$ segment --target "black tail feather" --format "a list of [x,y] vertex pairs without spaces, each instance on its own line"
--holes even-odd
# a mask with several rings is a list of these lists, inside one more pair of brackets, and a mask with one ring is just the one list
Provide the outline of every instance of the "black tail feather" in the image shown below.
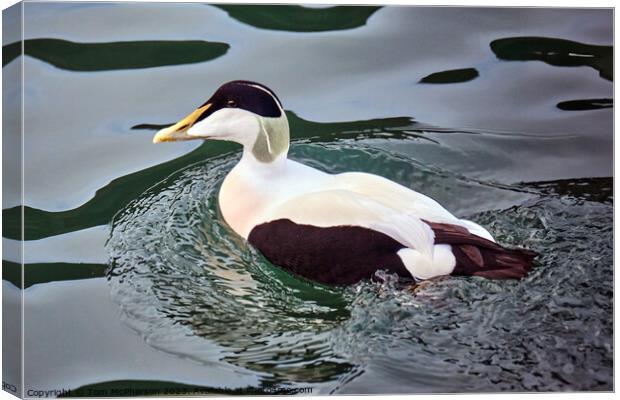
[[456,245],[451,246],[457,262],[453,275],[467,275],[484,277],[492,279],[519,279],[524,277],[530,272],[533,267],[533,263],[537,253],[524,249],[509,249],[499,246],[501,249],[478,248],[482,256],[483,263],[476,263],[462,250],[462,246]]
[[534,261],[538,254],[533,251],[519,248],[515,249],[508,249],[494,242],[470,233],[466,228],[450,224],[425,222],[434,230],[436,244],[450,244],[456,260],[456,265],[452,275],[480,276],[493,279],[520,279],[527,275],[533,267]]

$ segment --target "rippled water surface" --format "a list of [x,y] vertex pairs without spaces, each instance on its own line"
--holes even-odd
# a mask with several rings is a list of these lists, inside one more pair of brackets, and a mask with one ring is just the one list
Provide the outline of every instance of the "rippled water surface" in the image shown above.
[[[218,393],[264,393],[283,388],[312,388],[314,393],[353,393],[608,390],[613,389],[613,180],[612,11],[604,10],[266,6],[103,3],[94,4],[26,3],[24,16],[25,56],[20,56],[19,36],[4,35],[3,79],[5,110],[19,110],[19,70],[24,65],[25,139],[25,362],[26,388],[59,387],[104,395],[150,387]],[[349,287],[326,287],[295,277],[269,263],[223,223],[216,197],[223,178],[241,156],[234,144],[188,142],[153,146],[153,132],[201,105],[222,82],[250,78],[274,88],[285,105],[292,132],[291,158],[328,172],[365,171],[381,175],[435,198],[455,214],[482,223],[502,244],[532,248],[541,254],[534,272],[521,281],[495,281],[470,277],[442,277],[415,286],[385,274]],[[3,180],[4,292],[18,293],[21,202],[16,180]],[[7,150],[7,143],[19,144],[19,117],[3,119],[5,170],[19,164],[18,153]],[[5,26],[19,27],[8,18],[19,16],[14,9],[4,14]]]

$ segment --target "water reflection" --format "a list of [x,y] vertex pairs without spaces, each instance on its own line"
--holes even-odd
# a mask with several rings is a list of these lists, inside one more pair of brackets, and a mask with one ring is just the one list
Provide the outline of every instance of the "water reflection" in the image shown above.
[[478,71],[474,68],[467,68],[463,69],[459,69],[437,72],[426,76],[420,80],[420,83],[432,83],[436,84],[455,83],[466,82],[474,79],[479,76]]
[[571,111],[596,110],[594,109],[613,108],[613,99],[605,98],[600,99],[592,99],[574,100],[564,101],[557,104],[557,107],[562,110]]
[[[2,260],[2,279],[11,282],[17,287],[27,288],[33,285],[47,282],[71,280],[86,279],[105,276],[105,272],[108,268],[107,264],[67,263],[43,263],[21,264],[5,260]],[[22,268],[24,272],[24,279],[22,287]]]
[[584,199],[590,201],[609,203],[613,203],[613,177],[596,178],[578,179],[523,183],[520,186],[524,187],[535,188],[546,194],[554,194],[562,196],[569,196],[580,199]]
[[300,32],[318,32],[350,29],[365,25],[368,19],[373,14],[382,7],[374,6],[338,6],[323,8],[306,7],[295,5],[244,5],[218,4],[213,6],[224,10],[233,18],[241,22],[258,28],[274,30]]
[[493,52],[502,60],[517,61],[538,60],[556,66],[589,66],[597,70],[602,78],[613,81],[613,47],[592,45],[577,42],[563,39],[544,37],[513,37],[494,40],[490,45]]
[[[43,38],[45,39],[29,39],[24,41],[24,51],[26,55],[42,60],[62,69],[77,71],[100,71],[126,69],[137,69],[202,62],[217,58],[225,54],[230,46],[225,43],[201,41],[137,41],[98,43],[79,43],[65,40]],[[22,42],[16,42],[3,46],[3,66],[9,63],[20,55]]]
[[[169,396],[230,395],[253,395],[278,394],[273,392],[251,387],[236,389],[224,389],[216,387],[208,387],[197,385],[191,385],[168,381],[156,380],[113,380],[85,385],[71,390],[65,394],[61,394],[58,398],[87,397],[124,397]],[[285,391],[281,394],[292,394]]]

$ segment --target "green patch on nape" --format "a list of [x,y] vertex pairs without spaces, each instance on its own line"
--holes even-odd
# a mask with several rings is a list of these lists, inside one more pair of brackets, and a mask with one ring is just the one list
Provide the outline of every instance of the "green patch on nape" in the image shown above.
[[253,146],[252,153],[257,160],[266,163],[273,161],[279,156],[287,152],[290,142],[289,124],[286,117],[276,118],[270,118],[260,117],[260,131],[257,136],[256,141]]

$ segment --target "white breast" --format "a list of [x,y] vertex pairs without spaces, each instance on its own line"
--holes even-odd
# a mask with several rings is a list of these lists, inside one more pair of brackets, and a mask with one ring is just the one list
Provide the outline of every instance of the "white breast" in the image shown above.
[[326,187],[333,178],[333,176],[285,158],[269,164],[261,163],[251,157],[244,157],[226,177],[219,192],[219,203],[222,214],[228,225],[238,234],[246,239],[254,226],[265,221],[266,216],[270,214],[272,210],[289,199]]
[[227,224],[239,235],[247,239],[249,232],[254,225],[253,223],[255,216],[263,210],[268,201],[261,191],[256,190],[254,183],[241,173],[233,169],[227,176],[223,183],[219,193],[219,203],[222,214]]

